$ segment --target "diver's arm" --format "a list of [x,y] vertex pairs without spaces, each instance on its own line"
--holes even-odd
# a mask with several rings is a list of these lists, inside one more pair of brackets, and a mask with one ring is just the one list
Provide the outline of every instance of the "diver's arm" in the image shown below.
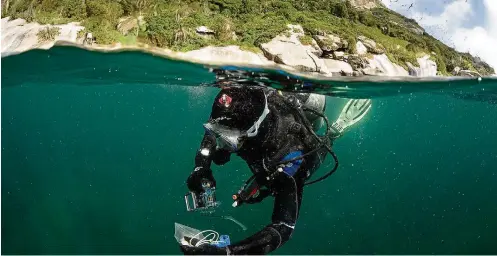
[[255,197],[251,197],[246,200],[242,201],[245,203],[249,204],[253,204],[261,202],[270,195],[271,195],[271,191],[268,189],[260,189],[259,191],[259,195],[258,195]]
[[272,218],[272,223],[266,226],[259,232],[237,243],[231,245],[226,248],[228,254],[266,254],[275,250],[280,247],[288,241],[292,235],[297,218],[302,197],[303,187],[303,182],[296,181],[293,177],[283,173],[279,173],[275,178],[273,188],[274,186],[275,197],[274,208]]
[[197,152],[195,160],[195,166],[210,169],[211,162],[213,162],[217,165],[222,165],[228,162],[230,159],[231,152],[228,151],[228,150],[216,148],[216,140],[215,136],[210,134],[206,132],[202,141],[199,149]]
[[258,255],[267,254],[279,248],[289,240],[293,232],[296,221],[298,217],[302,197],[304,180],[296,180],[292,177],[284,173],[278,173],[274,181],[275,203],[272,218],[272,223],[266,226],[260,231],[253,235],[241,241],[225,247],[220,248],[209,244],[205,244],[195,247],[194,246],[180,245],[182,252],[186,255],[225,255],[254,254]]
[[195,167],[197,168],[201,167],[202,168],[210,169],[211,161],[212,161],[212,157],[216,149],[216,137],[206,132],[203,138],[195,157]]
[[189,190],[200,194],[203,190],[202,185],[202,180],[206,180],[211,183],[211,186],[216,187],[216,182],[212,174],[211,165],[212,161],[218,164],[224,161],[225,162],[229,161],[229,153],[227,157],[223,151],[216,150],[216,140],[215,136],[210,134],[206,132],[203,138],[195,157],[195,167],[193,171],[190,175],[187,180],[187,185]]

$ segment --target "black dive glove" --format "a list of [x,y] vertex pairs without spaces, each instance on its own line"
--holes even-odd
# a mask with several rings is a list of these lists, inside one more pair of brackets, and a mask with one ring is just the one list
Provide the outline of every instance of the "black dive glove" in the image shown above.
[[212,174],[212,170],[207,168],[199,167],[197,167],[190,175],[187,180],[187,186],[189,190],[198,194],[205,192],[202,186],[204,184],[209,184],[209,187],[214,187],[216,186],[216,182]]

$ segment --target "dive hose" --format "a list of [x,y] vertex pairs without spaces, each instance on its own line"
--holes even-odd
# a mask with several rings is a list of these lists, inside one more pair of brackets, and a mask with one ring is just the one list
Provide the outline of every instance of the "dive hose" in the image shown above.
[[339,162],[337,157],[335,153],[331,149],[327,143],[322,141],[316,133],[312,130],[311,125],[307,119],[302,112],[301,108],[305,111],[309,111],[321,117],[325,120],[326,124],[326,131],[325,136],[328,136],[330,128],[328,119],[325,115],[316,111],[312,109],[307,108],[304,106],[296,106],[296,100],[298,103],[298,99],[294,98],[295,100],[294,102],[290,102],[286,97],[280,95],[285,103],[295,110],[304,123],[304,127],[310,132],[319,143],[319,146],[309,152],[295,158],[283,161],[277,164],[284,164],[298,160],[302,159],[307,156],[324,147],[325,147],[327,151],[331,154],[335,162],[335,167],[327,173],[321,177],[311,182],[307,182],[303,185],[309,185],[314,184],[323,180],[327,178],[333,174],[338,168]]

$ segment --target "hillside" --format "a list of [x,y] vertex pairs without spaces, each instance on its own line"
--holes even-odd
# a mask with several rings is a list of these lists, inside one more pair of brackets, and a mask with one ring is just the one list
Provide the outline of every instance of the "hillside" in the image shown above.
[[[415,22],[383,7],[378,0],[354,0],[348,1],[332,0],[198,0],[75,0],[2,0],[2,17],[21,18],[29,22],[37,22],[41,24],[63,24],[79,20],[84,28],[77,36],[82,37],[87,32],[92,32],[97,44],[105,45],[119,42],[125,45],[132,45],[138,42],[179,51],[190,51],[209,46],[218,46],[239,45],[241,49],[264,53],[267,58],[287,64],[283,61],[274,58],[264,45],[281,36],[288,38],[295,35],[302,46],[313,46],[315,50],[311,50],[317,57],[348,61],[356,70],[357,65],[352,64],[359,54],[386,54],[389,60],[406,69],[412,69],[412,63],[420,63],[419,58],[426,56],[435,62],[439,75],[455,74],[459,70],[475,71],[484,76],[493,74],[494,70],[487,64],[469,54],[457,52],[429,35]],[[53,39],[59,32],[55,29],[46,29],[38,33],[38,37],[47,40]],[[298,24],[303,28],[303,32],[288,30],[288,24]],[[366,48],[367,52],[356,47]]]

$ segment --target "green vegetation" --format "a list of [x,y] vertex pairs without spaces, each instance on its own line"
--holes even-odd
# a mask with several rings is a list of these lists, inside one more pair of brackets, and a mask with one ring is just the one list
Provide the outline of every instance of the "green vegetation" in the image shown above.
[[46,27],[46,28],[41,30],[37,33],[38,41],[39,42],[41,43],[50,41],[56,39],[54,38],[60,34],[60,28],[56,27]]
[[300,35],[299,40],[303,45],[311,45],[312,43],[312,37],[311,37],[307,35],[303,35],[305,36],[301,36]]
[[[58,24],[81,20],[87,31],[93,33],[98,44],[110,44],[118,42],[129,44],[141,42],[182,51],[197,49],[206,46],[240,45],[244,49],[257,51],[261,43],[268,42],[277,35],[286,33],[288,24],[301,24],[305,31],[305,35],[299,38],[303,44],[311,44],[312,36],[327,33],[334,33],[349,42],[346,50],[350,53],[355,52],[355,43],[358,36],[363,35],[372,39],[385,48],[388,57],[394,62],[406,67],[406,61],[416,64],[416,57],[429,53],[442,74],[448,74],[457,66],[480,72],[484,75],[494,73],[493,69],[486,64],[466,53],[460,53],[442,43],[429,35],[414,21],[382,7],[366,10],[355,9],[348,1],[336,0],[2,0],[2,17],[9,16],[43,23]],[[122,17],[143,18],[137,31],[124,36],[116,29]],[[198,34],[195,29],[199,26],[206,26],[214,31],[213,35],[203,36]]]

